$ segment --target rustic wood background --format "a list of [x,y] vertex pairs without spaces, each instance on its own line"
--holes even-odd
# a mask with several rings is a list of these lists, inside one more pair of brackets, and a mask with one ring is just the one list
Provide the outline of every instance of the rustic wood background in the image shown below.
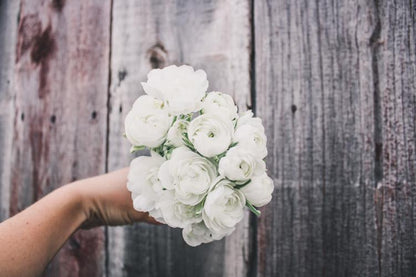
[[0,220],[17,213],[53,189],[73,180],[102,173],[128,165],[132,157],[128,152],[128,144],[122,136],[124,118],[134,99],[143,93],[139,85],[150,69],[171,64],[189,64],[208,72],[211,89],[231,93],[241,110],[251,108],[263,119],[269,140],[267,164],[276,186],[273,201],[262,210],[262,217],[257,219],[248,214],[235,233],[227,239],[195,248],[185,246],[179,231],[162,226],[135,225],[127,227],[105,228],[76,232],[46,270],[45,276],[365,276],[416,276],[416,3],[412,0],[276,0],[272,1],[242,0],[0,0],[0,7],[0,186]]

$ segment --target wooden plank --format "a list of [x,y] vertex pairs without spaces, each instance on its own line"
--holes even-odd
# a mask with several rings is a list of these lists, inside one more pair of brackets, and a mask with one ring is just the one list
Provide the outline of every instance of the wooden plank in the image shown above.
[[[11,169],[11,190],[10,213],[15,214],[55,188],[77,179],[105,172],[106,148],[108,81],[109,69],[110,1],[91,0],[83,1],[32,1],[26,0],[21,2],[17,35],[14,84],[15,106]],[[103,227],[95,230],[77,232],[61,250],[46,270],[45,276],[100,276],[104,275],[105,240]]]
[[[122,136],[124,119],[134,100],[143,92],[140,86],[140,81],[146,80],[146,75],[152,68],[163,67],[170,64],[187,64],[206,70],[210,83],[209,90],[219,90],[231,93],[241,109],[246,109],[250,104],[250,1],[153,1],[148,0],[134,1],[114,0],[113,9],[111,75],[110,122],[108,167],[110,171],[128,165],[132,157],[128,152],[129,147],[127,141]],[[180,230],[174,230],[164,226],[135,225],[130,227],[109,229],[109,276],[246,276],[248,257],[248,216],[232,237],[225,240],[194,248],[187,246],[183,241]]]
[[9,216],[10,178],[11,162],[10,164],[13,127],[13,90],[12,90],[14,66],[14,54],[17,25],[17,17],[19,9],[19,1],[0,1],[0,37],[5,38],[0,41],[0,149],[2,149],[2,153],[0,156],[0,222]]
[[271,204],[263,209],[263,215],[258,222],[258,261],[257,272],[259,276],[377,276],[379,272],[377,246],[376,209],[374,199],[377,169],[374,154],[376,147],[374,93],[373,49],[370,43],[373,34],[378,28],[374,18],[376,7],[367,1],[350,2],[324,1],[256,1],[254,9],[255,32],[256,96],[257,114],[263,118],[270,142],[267,162],[273,176],[277,190]]
[[377,8],[377,19],[379,26],[379,31],[373,42],[373,46],[376,52],[376,61],[375,65],[378,72],[378,84],[376,91],[379,101],[379,117],[380,131],[379,160],[380,172],[383,177],[378,186],[380,215],[382,213],[382,220],[379,224],[380,236],[380,243],[379,247],[381,267],[381,276],[416,276],[416,167],[416,28],[415,3],[411,1],[379,1]]

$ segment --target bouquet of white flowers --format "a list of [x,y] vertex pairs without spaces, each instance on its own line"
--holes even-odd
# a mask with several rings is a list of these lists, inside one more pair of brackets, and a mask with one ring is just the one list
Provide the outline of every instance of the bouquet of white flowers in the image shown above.
[[174,65],[150,71],[147,82],[143,82],[142,86],[147,95],[140,96],[135,102],[125,119],[125,135],[132,145],[132,152],[147,148],[151,150],[151,156],[140,156],[131,162],[127,186],[132,195],[134,208],[139,211],[147,212],[157,220],[173,227],[183,228],[182,235],[187,244],[194,246],[220,239],[234,231],[236,224],[243,219],[245,205],[258,216],[260,212],[255,208],[263,206],[270,202],[274,188],[272,179],[267,175],[264,159],[267,154],[265,131],[260,118],[254,117],[252,112],[248,111],[239,115],[233,100],[229,95],[219,92],[207,92],[208,84],[206,73],[202,70],[195,71],[192,67],[184,65],[178,67]]

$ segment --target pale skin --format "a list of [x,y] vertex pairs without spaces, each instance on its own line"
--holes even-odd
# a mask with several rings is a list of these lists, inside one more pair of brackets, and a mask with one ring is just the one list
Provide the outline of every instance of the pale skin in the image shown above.
[[126,187],[128,168],[124,168],[110,173],[74,182],[64,186],[52,192],[18,214],[0,223],[0,244],[2,249],[0,253],[0,272],[6,276],[40,276],[47,265],[70,236],[79,228],[90,228],[103,225],[123,225],[138,222],[158,223],[146,213],[137,212],[133,207],[130,194]]

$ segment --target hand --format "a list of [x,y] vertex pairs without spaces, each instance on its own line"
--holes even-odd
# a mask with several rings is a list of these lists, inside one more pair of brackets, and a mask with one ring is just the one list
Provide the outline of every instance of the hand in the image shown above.
[[145,222],[155,224],[159,223],[146,213],[134,210],[132,200],[129,192],[126,187],[127,181],[128,168],[124,168],[110,173],[82,180],[69,184],[79,196],[82,200],[83,210],[87,219],[80,228],[87,229],[103,225],[118,225],[131,224],[135,222]]

